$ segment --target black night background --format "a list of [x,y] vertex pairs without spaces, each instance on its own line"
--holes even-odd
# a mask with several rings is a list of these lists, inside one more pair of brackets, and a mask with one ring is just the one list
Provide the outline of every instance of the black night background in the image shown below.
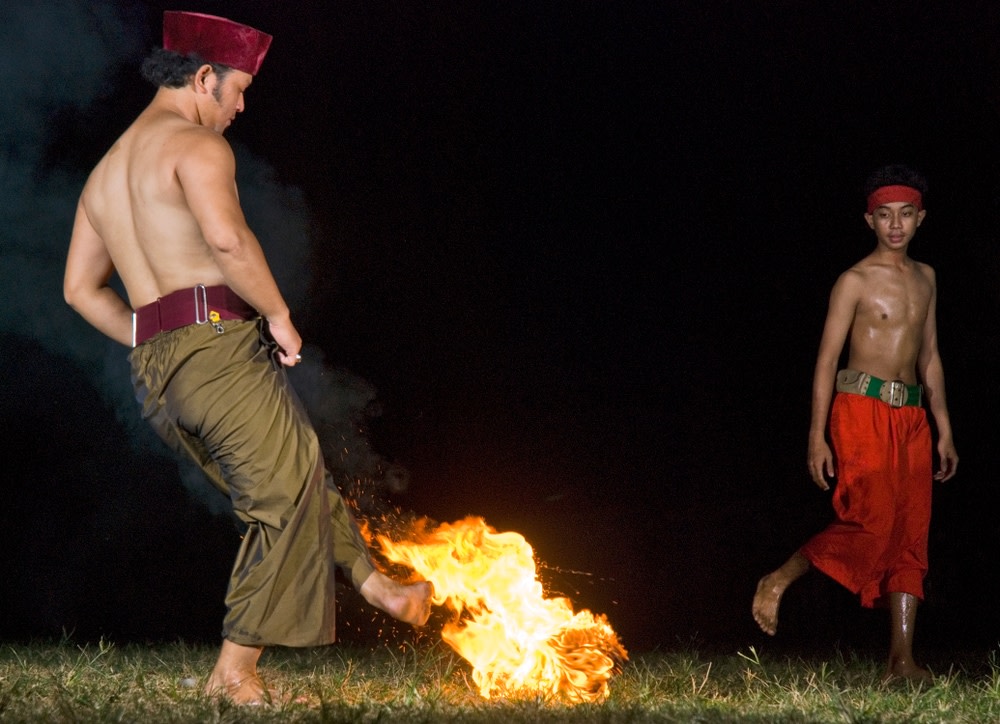
[[[126,3],[19,0],[0,8],[0,283],[0,436],[5,448],[0,530],[0,640],[72,635],[80,639],[217,641],[224,588],[239,536],[223,501],[144,429],[128,383],[127,352],[88,327],[61,300],[61,275],[75,201],[88,171],[154,93],[137,74],[141,59],[158,41],[164,8],[220,14],[271,32],[275,42],[228,136],[237,152],[240,195],[306,340],[308,363],[292,374],[344,479],[385,471],[408,484],[376,487],[386,502],[442,522],[477,514],[499,530],[518,530],[535,547],[547,588],[607,616],[630,652],[696,645],[721,649],[884,648],[886,613],[862,611],[851,596],[815,573],[788,591],[777,639],[760,633],[749,614],[755,583],[830,519],[829,494],[816,490],[804,468],[811,376],[829,291],[838,274],[872,248],[860,187],[869,170],[890,161],[910,163],[929,176],[928,215],[910,251],[937,269],[939,337],[960,464],[955,480],[935,488],[927,598],[918,618],[916,653],[995,648],[1000,638],[995,430],[1000,416],[997,222],[1000,187],[1000,6],[995,3],[795,2],[283,2]],[[385,622],[345,588],[338,631],[343,640],[365,640]]]

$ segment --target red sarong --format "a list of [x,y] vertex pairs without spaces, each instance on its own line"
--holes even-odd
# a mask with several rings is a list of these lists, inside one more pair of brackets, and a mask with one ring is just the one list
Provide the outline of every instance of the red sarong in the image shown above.
[[830,434],[836,460],[837,483],[831,500],[837,519],[802,547],[799,552],[815,567],[860,597],[862,605],[869,608],[885,604],[884,597],[891,592],[909,593],[923,599],[923,579],[927,570],[927,546],[931,507],[932,470],[931,435],[925,410],[921,407],[908,406],[893,408],[880,400],[855,394],[838,393],[833,402],[830,419]]

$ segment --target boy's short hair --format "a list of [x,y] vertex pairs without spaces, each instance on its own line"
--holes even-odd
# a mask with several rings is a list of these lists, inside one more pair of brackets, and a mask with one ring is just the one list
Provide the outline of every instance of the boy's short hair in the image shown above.
[[863,196],[868,197],[877,189],[886,186],[906,186],[916,189],[923,197],[927,193],[928,185],[924,176],[910,167],[902,164],[890,164],[882,167],[874,171],[865,182],[863,189]]

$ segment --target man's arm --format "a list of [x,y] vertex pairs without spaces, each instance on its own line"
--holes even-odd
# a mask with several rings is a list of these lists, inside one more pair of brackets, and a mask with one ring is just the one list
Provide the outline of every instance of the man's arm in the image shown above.
[[132,309],[108,283],[114,271],[114,266],[103,240],[90,223],[81,197],[76,214],[66,264],[63,289],[66,302],[94,327],[117,342],[127,346],[132,345]]
[[229,287],[263,315],[268,323],[271,335],[280,347],[279,359],[284,364],[293,364],[302,344],[301,339],[290,319],[290,313],[270,270],[258,240],[246,223],[238,198],[235,180],[235,159],[229,144],[220,136],[199,130],[183,140],[193,144],[177,163],[177,174],[187,203]]
[[941,466],[934,476],[935,480],[944,481],[953,477],[957,471],[958,457],[953,441],[952,432],[946,401],[943,367],[938,350],[936,322],[936,282],[933,270],[928,267],[927,272],[931,287],[931,294],[924,326],[921,350],[917,361],[919,374],[925,390],[928,406],[933,417],[938,431],[938,442],[937,447]]
[[837,367],[842,350],[855,315],[861,281],[860,272],[849,270],[839,277],[831,292],[827,315],[821,340],[814,374],[807,463],[814,482],[823,490],[829,490],[828,477],[834,477],[835,473],[832,451],[826,439],[826,428],[834,390]]

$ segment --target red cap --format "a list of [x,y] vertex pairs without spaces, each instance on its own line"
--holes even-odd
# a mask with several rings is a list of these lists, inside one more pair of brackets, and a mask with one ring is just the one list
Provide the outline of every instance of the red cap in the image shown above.
[[272,41],[272,36],[250,27],[221,17],[199,13],[175,11],[165,11],[163,21],[163,48],[184,55],[196,54],[210,63],[218,63],[254,75],[258,72]]

